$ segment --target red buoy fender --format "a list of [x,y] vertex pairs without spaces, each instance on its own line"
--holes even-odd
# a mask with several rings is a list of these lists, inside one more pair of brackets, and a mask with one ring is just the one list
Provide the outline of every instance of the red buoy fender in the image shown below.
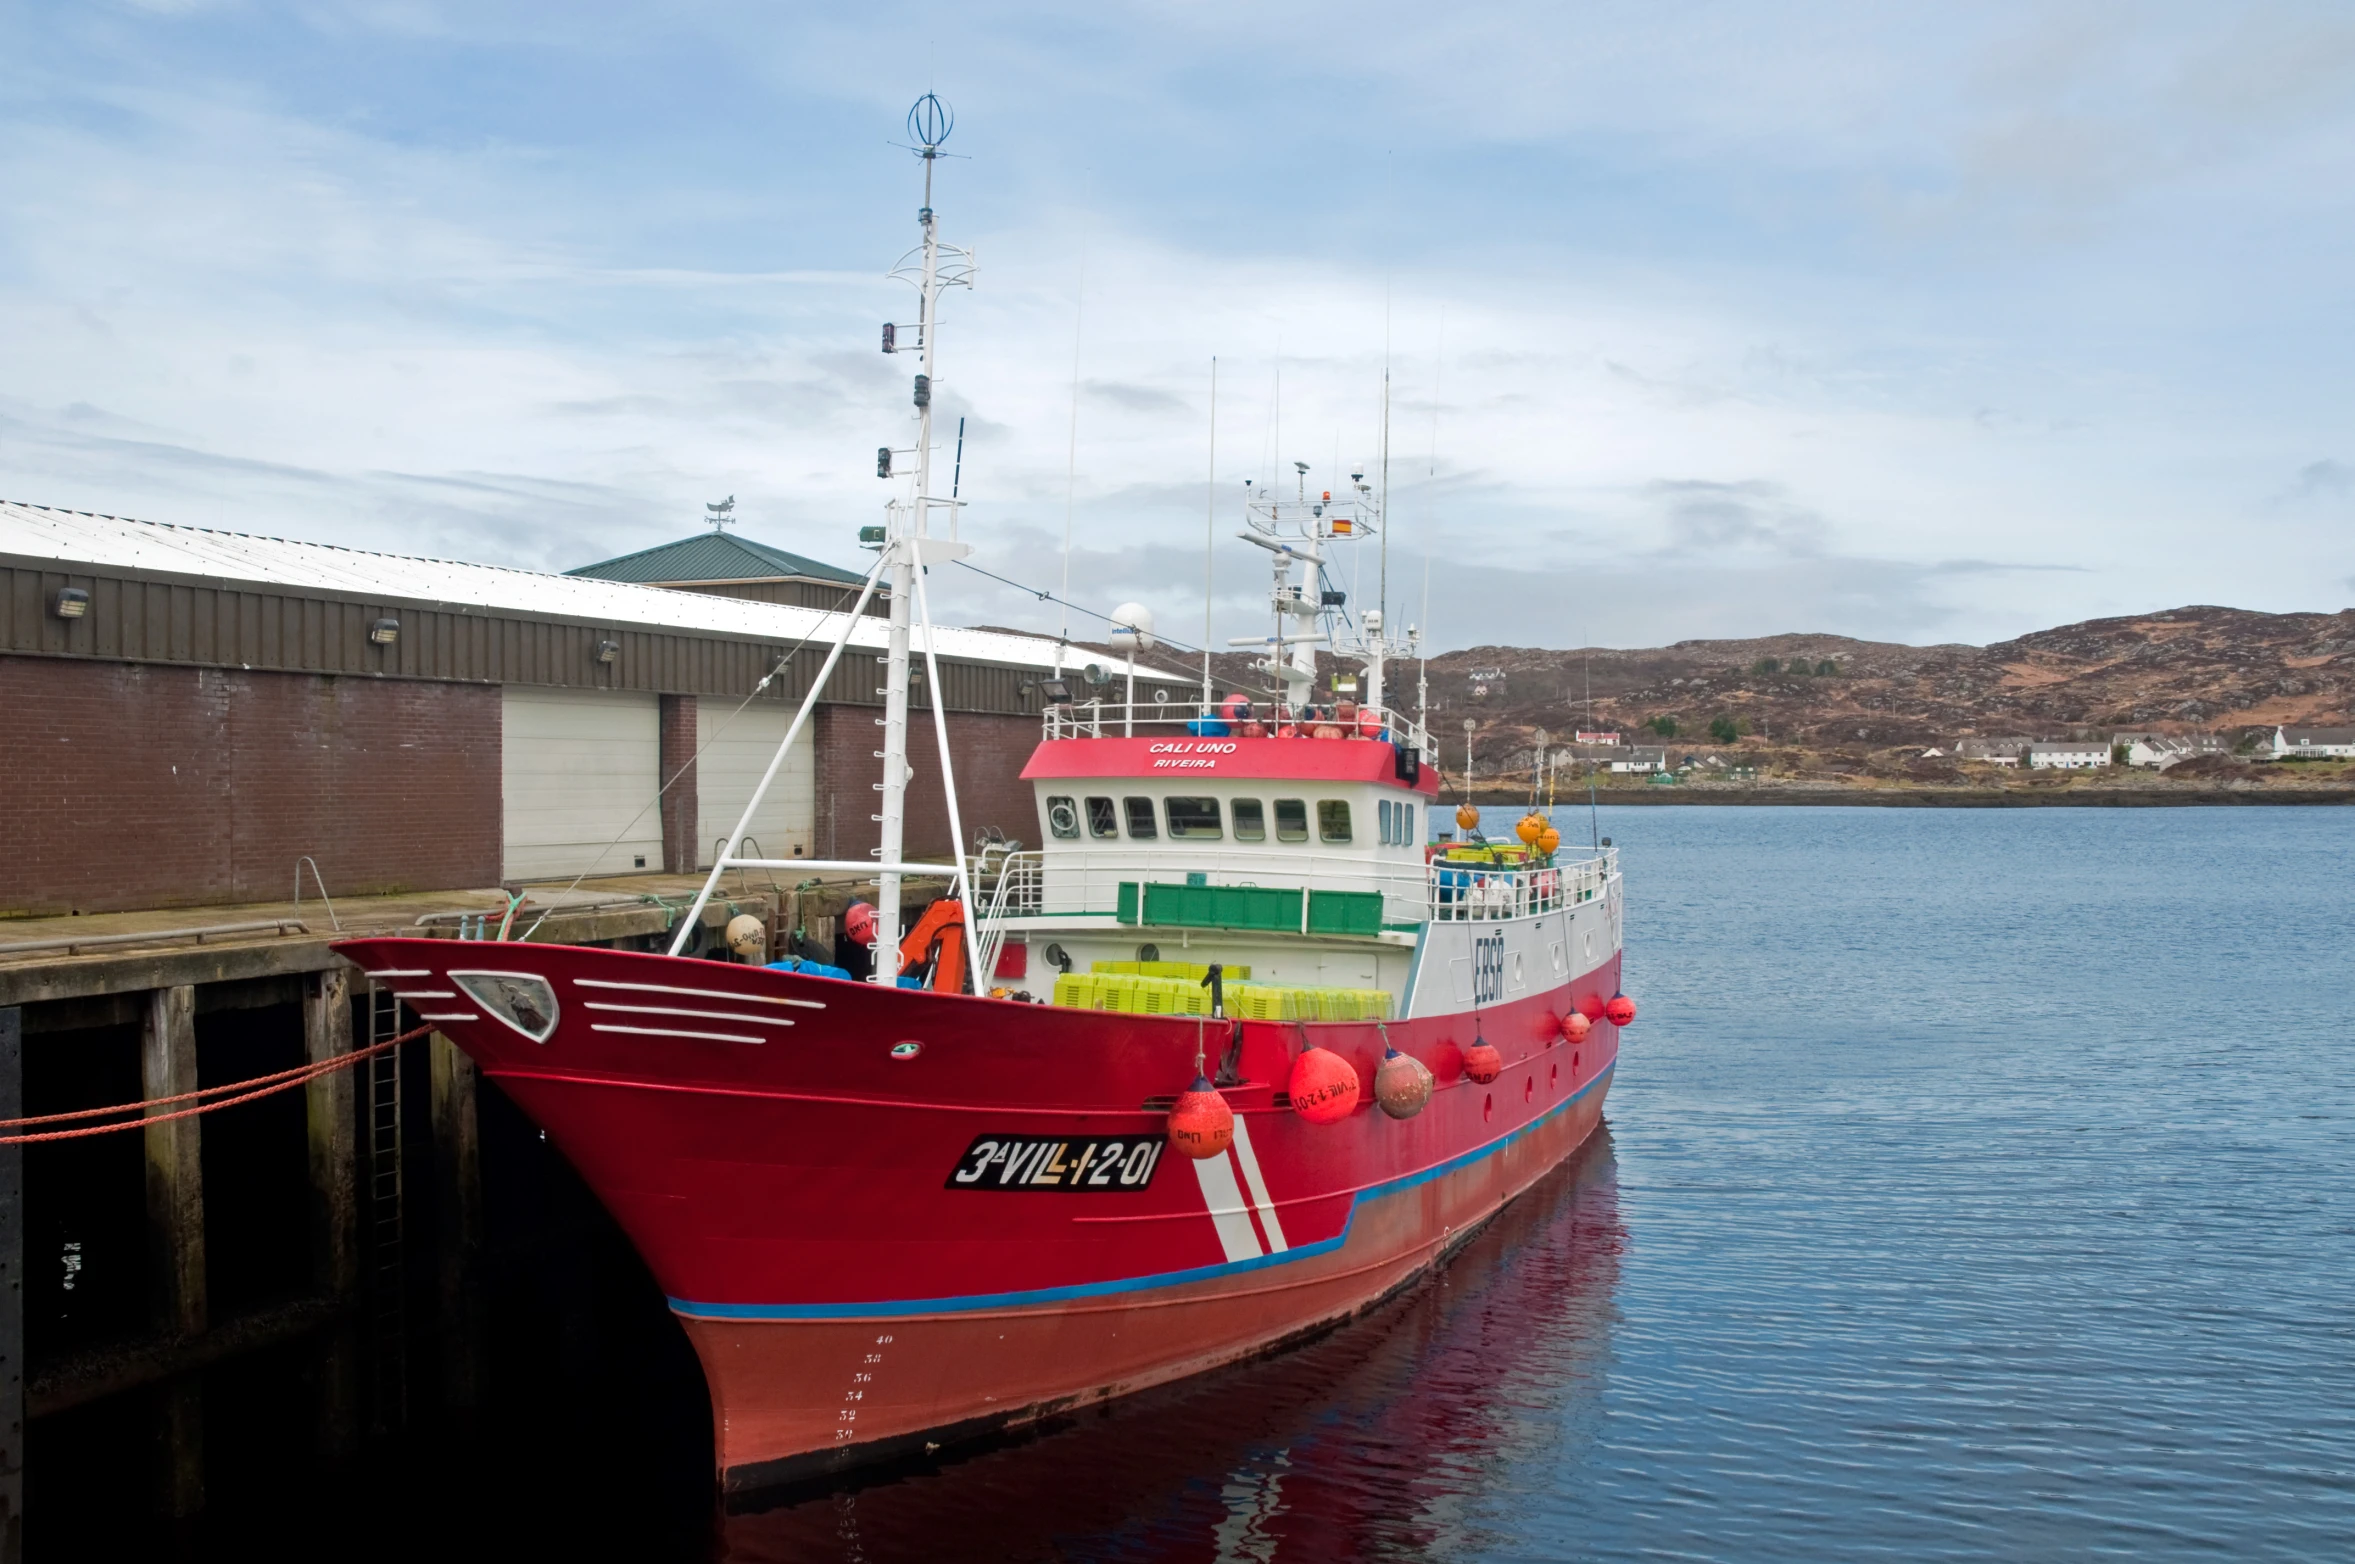
[[1168,1117],[1168,1138],[1171,1146],[1197,1161],[1223,1154],[1233,1142],[1233,1114],[1230,1106],[1206,1077],[1199,1074],[1191,1087],[1177,1098]]
[[1494,1081],[1502,1071],[1503,1062],[1500,1050],[1480,1040],[1464,1051],[1463,1066],[1465,1075],[1476,1083],[1487,1084]]
[[1288,1093],[1294,1111],[1309,1122],[1321,1124],[1333,1123],[1348,1116],[1358,1104],[1361,1088],[1356,1068],[1333,1051],[1312,1045],[1296,1058],[1289,1076]]
[[1591,1023],[1588,1017],[1575,1009],[1561,1018],[1560,1029],[1563,1040],[1573,1044],[1581,1043],[1591,1031]]
[[1634,1001],[1622,993],[1614,996],[1604,1008],[1605,1015],[1614,1026],[1625,1027],[1633,1021],[1637,1014],[1637,1008]]
[[1376,1104],[1390,1118],[1401,1120],[1413,1117],[1429,1102],[1434,1083],[1431,1071],[1414,1057],[1391,1050],[1376,1071],[1374,1089]]

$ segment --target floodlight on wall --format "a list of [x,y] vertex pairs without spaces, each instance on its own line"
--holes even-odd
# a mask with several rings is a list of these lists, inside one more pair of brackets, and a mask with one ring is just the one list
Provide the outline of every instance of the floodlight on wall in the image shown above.
[[596,661],[602,664],[612,664],[617,660],[620,648],[617,642],[609,639],[600,639],[595,644],[594,653]]
[[53,600],[52,607],[56,616],[62,619],[74,619],[83,617],[87,612],[91,596],[87,590],[74,587],[65,587],[58,590]]
[[397,619],[387,617],[373,621],[368,632],[368,638],[371,643],[382,646],[389,646],[397,643],[400,627]]
[[1048,702],[1055,703],[1067,703],[1073,699],[1072,685],[1066,680],[1058,678],[1040,682],[1037,687]]

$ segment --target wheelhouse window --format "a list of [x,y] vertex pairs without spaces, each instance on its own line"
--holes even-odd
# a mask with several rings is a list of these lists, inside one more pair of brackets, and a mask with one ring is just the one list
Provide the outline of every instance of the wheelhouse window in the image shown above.
[[1089,833],[1094,838],[1116,838],[1119,833],[1115,804],[1113,798],[1102,796],[1091,796],[1086,799],[1086,810]]
[[1412,803],[1402,803],[1397,806],[1401,822],[1400,841],[1402,845],[1415,846],[1420,845],[1417,829],[1417,819],[1416,806]]
[[1192,796],[1183,797],[1173,796],[1166,800],[1165,806],[1170,837],[1177,839],[1219,839],[1223,837],[1219,799],[1214,797]]
[[1266,837],[1265,813],[1261,800],[1254,798],[1239,798],[1232,801],[1231,808],[1234,839],[1238,841],[1264,841]]
[[1073,798],[1066,796],[1048,797],[1046,804],[1048,829],[1054,839],[1074,840],[1080,837],[1079,815]]
[[1274,801],[1276,833],[1278,842],[1296,843],[1308,841],[1307,813],[1306,802],[1300,799],[1279,799]]
[[1317,807],[1319,836],[1322,843],[1348,843],[1352,840],[1350,804],[1342,800],[1319,800]]
[[1153,800],[1148,797],[1129,796],[1124,799],[1128,836],[1135,840],[1151,840],[1157,837],[1156,815]]
[[1395,845],[1397,839],[1395,834],[1394,819],[1395,806],[1388,800],[1378,800],[1377,808],[1378,840],[1381,845]]

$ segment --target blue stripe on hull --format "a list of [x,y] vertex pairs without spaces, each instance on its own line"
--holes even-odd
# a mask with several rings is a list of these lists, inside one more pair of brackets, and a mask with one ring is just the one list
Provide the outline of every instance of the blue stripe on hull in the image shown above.
[[1342,1234],[1322,1241],[1248,1259],[1102,1282],[1002,1293],[866,1303],[846,1302],[815,1304],[714,1304],[671,1298],[668,1305],[677,1313],[699,1319],[742,1320],[838,1320],[1032,1307],[1173,1287],[1211,1278],[1236,1276],[1334,1251],[1346,1246],[1360,1202],[1402,1192],[1483,1160],[1528,1135],[1605,1084],[1615,1070],[1615,1060],[1584,1087],[1525,1126],[1486,1145],[1420,1171],[1365,1188],[1354,1195]]

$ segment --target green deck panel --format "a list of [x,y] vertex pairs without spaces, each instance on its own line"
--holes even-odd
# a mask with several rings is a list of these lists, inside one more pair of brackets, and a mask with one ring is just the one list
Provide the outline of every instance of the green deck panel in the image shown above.
[[1382,929],[1383,896],[1378,892],[1359,892],[1332,890],[1314,890],[1309,893],[1308,926],[1309,933],[1360,936],[1378,935]]

